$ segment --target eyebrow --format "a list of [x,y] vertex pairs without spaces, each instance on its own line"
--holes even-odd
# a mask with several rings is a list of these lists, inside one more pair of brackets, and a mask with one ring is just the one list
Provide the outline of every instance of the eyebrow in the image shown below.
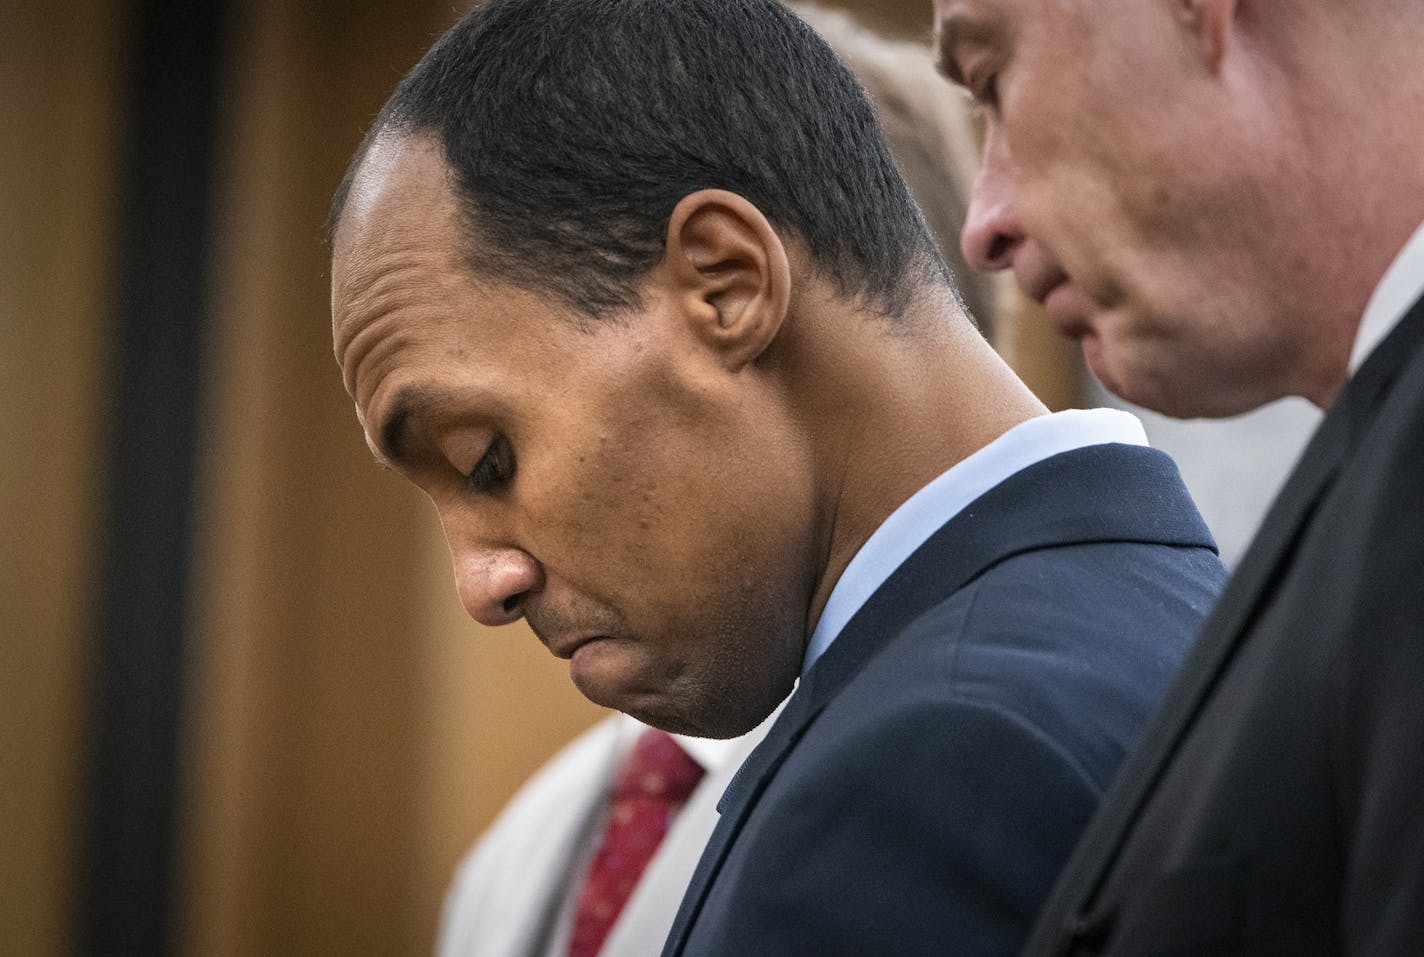
[[996,32],[992,26],[987,25],[960,12],[954,12],[937,21],[935,27],[936,57],[935,65],[937,70],[952,82],[962,86],[966,82],[960,71],[954,52],[961,43],[984,43],[994,38]]
[[408,444],[411,421],[419,417],[435,403],[435,394],[428,389],[416,386],[406,386],[397,392],[376,432],[379,437],[375,452],[378,463],[386,467],[393,467],[405,464],[408,457]]

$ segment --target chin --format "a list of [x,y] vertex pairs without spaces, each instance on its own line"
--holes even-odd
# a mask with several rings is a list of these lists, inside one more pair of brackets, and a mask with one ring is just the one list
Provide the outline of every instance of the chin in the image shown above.
[[717,715],[708,716],[709,708],[677,681],[655,682],[646,676],[632,674],[628,662],[607,660],[613,656],[600,654],[597,661],[589,660],[594,656],[586,656],[582,661],[577,654],[570,668],[571,680],[582,695],[594,704],[625,713],[648,725],[671,733],[700,737],[733,737],[741,732],[718,733],[724,726]]
[[647,724],[672,733],[698,737],[725,739],[744,735],[762,722],[792,690],[799,670],[799,655],[786,655],[785,660],[761,658],[748,666],[748,655],[662,655],[645,643],[622,639],[603,639],[579,646],[570,663],[570,675],[576,687],[591,702],[626,713]]
[[1110,392],[1129,401],[1134,401],[1123,393],[1120,385],[1105,361],[1101,339],[1094,334],[1086,334],[1078,340],[1085,365],[1091,374]]
[[646,724],[676,734],[694,737],[721,739],[735,738],[753,729],[770,713],[771,708],[759,717],[735,713],[723,707],[688,707],[688,702],[645,699],[618,709]]
[[1222,419],[1244,414],[1285,396],[1285,391],[1263,389],[1260,383],[1243,384],[1211,379],[1210,374],[1194,375],[1187,370],[1176,370],[1179,374],[1137,379],[1126,377],[1116,384],[1104,380],[1104,385],[1115,394],[1139,406],[1175,419]]
[[702,738],[725,739],[737,737],[752,730],[774,710],[780,699],[766,704],[748,694],[708,693],[684,685],[674,690],[652,691],[644,689],[634,693],[626,693],[596,697],[581,687],[581,691],[595,703],[621,711],[648,725],[676,734]]
[[1154,362],[1140,344],[1112,347],[1093,335],[1082,340],[1085,364],[1106,390],[1129,403],[1165,416],[1182,419],[1226,417],[1244,412],[1262,403],[1244,403],[1231,391],[1223,391],[1211,385],[1211,377],[1172,360],[1171,356],[1160,356],[1167,361]]

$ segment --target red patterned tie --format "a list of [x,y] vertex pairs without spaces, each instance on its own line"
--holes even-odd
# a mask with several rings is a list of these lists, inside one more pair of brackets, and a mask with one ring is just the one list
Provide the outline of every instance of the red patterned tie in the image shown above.
[[605,833],[587,874],[577,904],[568,957],[596,957],[615,920],[668,829],[672,819],[705,772],[668,733],[650,727],[642,732],[621,764],[615,778]]

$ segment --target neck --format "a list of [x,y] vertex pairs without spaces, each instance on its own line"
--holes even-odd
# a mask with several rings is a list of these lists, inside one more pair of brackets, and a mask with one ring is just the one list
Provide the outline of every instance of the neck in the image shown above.
[[928,289],[905,316],[893,318],[862,314],[832,300],[804,325],[810,361],[804,364],[801,395],[809,397],[806,420],[816,437],[823,532],[823,565],[809,607],[808,633],[813,629],[836,582],[857,551],[892,512],[933,479],[1023,421],[1048,412],[971,325],[947,289]]
[[1302,192],[1314,198],[1310,221],[1319,222],[1320,252],[1311,266],[1317,314],[1301,329],[1312,345],[1302,364],[1303,395],[1322,408],[1331,406],[1348,378],[1348,360],[1366,304],[1388,266],[1424,218],[1424,162],[1420,161],[1419,144],[1424,141],[1424,74],[1417,69],[1419,44],[1424,43],[1424,28],[1413,13],[1391,0],[1353,4],[1286,2],[1304,15],[1285,18],[1292,32],[1273,53],[1302,128],[1301,151],[1312,180]]

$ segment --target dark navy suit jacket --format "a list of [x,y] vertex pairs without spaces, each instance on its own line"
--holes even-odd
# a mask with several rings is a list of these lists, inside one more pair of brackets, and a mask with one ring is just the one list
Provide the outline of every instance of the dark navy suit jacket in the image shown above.
[[1211,539],[1168,457],[1147,448],[1102,444],[1055,456],[1016,474],[978,499],[933,535],[870,599],[807,674],[763,744],[753,753],[723,797],[721,819],[699,864],[667,943],[664,955],[817,955],[1011,954],[1020,946],[1049,887],[1132,739],[1183,655],[1225,578]]

